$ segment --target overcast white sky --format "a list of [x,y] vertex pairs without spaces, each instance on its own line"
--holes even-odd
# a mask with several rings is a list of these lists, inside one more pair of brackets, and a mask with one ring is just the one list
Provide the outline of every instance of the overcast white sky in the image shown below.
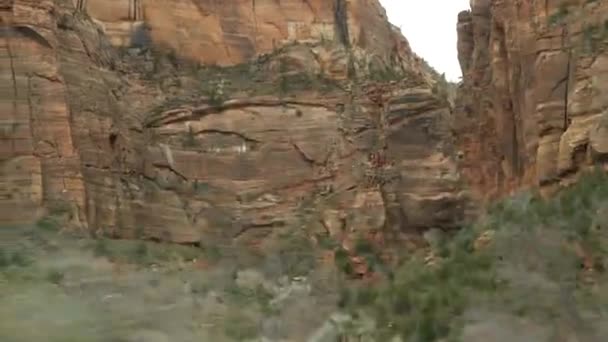
[[457,33],[456,29],[457,15],[462,10],[469,9],[469,0],[380,0],[386,11],[389,19],[394,25],[401,27],[401,31],[408,40],[413,50],[424,59],[440,73],[445,72],[448,80],[457,81],[461,74],[457,58]]

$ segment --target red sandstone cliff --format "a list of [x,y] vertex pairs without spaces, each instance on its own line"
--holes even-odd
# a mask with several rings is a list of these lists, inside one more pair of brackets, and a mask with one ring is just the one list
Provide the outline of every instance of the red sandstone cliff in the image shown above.
[[96,0],[84,0],[82,5],[100,25],[114,45],[124,46],[148,39],[159,47],[174,50],[181,56],[207,64],[230,65],[246,62],[261,54],[269,53],[286,44],[297,42],[336,42],[349,47],[350,52],[361,59],[365,66],[372,64],[377,67],[391,66],[406,69],[421,67],[420,60],[411,50],[407,42],[396,28],[389,24],[384,10],[377,0],[315,0],[261,1],[239,0],[224,1],[196,0],[114,0],[110,1]]
[[477,0],[471,2],[471,10],[459,14],[458,30],[459,36],[458,51],[463,74],[463,82],[455,115],[455,129],[462,158],[462,170],[479,195],[486,198],[492,198],[524,186],[541,186],[546,189],[572,181],[579,171],[589,165],[605,162],[608,149],[607,121],[608,59],[605,51],[608,34],[608,4],[602,1],[573,0],[569,1],[507,1]]
[[[186,1],[113,1],[109,2],[56,0],[16,0],[0,7],[0,19],[5,27],[2,49],[2,70],[0,157],[0,222],[4,224],[31,221],[43,214],[42,209],[67,212],[76,226],[114,236],[160,239],[184,243],[245,241],[259,243],[285,227],[307,226],[312,233],[348,238],[437,227],[454,227],[465,214],[466,201],[452,155],[451,112],[446,100],[432,93],[432,77],[409,48],[407,42],[388,22],[377,1],[329,1],[253,2],[227,2]],[[145,22],[150,34],[136,49],[111,48],[125,44],[117,25],[133,25],[134,20]],[[232,65],[224,68],[198,65],[202,62]],[[290,41],[296,41],[273,49],[273,43]]]

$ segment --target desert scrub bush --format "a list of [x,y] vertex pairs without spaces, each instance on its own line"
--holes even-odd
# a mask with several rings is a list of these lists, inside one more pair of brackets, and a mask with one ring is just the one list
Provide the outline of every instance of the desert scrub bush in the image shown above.
[[200,246],[204,255],[206,261],[213,263],[215,263],[219,262],[222,258],[222,251],[220,247],[210,244],[201,243]]
[[304,276],[310,273],[314,268],[316,264],[317,252],[310,238],[303,232],[291,230],[283,233],[280,233],[275,242],[269,247],[264,256],[264,273],[271,278],[277,278],[283,275],[287,275],[289,277]]
[[[447,337],[455,326],[455,318],[462,314],[467,302],[467,296],[473,293],[477,295],[484,291],[489,292],[496,291],[498,284],[489,256],[477,256],[467,252],[454,249],[453,255],[435,268],[426,266],[421,259],[413,258],[402,265],[385,287],[379,289],[377,294],[373,289],[362,289],[353,295],[357,306],[371,306],[373,314],[377,318],[378,334],[382,339],[401,334],[403,338],[421,341],[431,341]],[[467,248],[468,240],[461,246]]]
[[[582,48],[585,53],[592,53],[597,52],[599,48],[601,43],[608,35],[608,31],[604,25],[603,29],[599,25],[593,24],[589,24],[584,27],[582,31]],[[608,21],[603,24],[608,24]]]
[[367,239],[362,236],[357,236],[355,240],[353,251],[348,251],[339,244],[328,238],[319,241],[322,248],[333,251],[334,264],[338,272],[343,276],[350,277],[355,275],[355,270],[352,262],[351,257],[360,257],[365,261],[368,272],[380,272],[385,273],[389,271],[382,259],[380,251]]
[[565,22],[566,19],[570,12],[566,3],[561,3],[556,12],[551,15],[548,19],[548,23],[550,26],[554,26],[559,25]]
[[96,239],[93,245],[93,252],[95,256],[100,257],[105,257],[110,256],[110,251],[107,244],[106,239],[102,238],[97,238],[99,239]]
[[60,223],[57,219],[50,217],[44,217],[37,221],[36,225],[41,229],[49,231],[56,231],[60,229]]
[[36,222],[36,226],[41,229],[47,231],[58,231],[61,227],[61,221],[58,217],[49,215],[43,217]]
[[[577,184],[562,191],[549,200],[544,200],[532,193],[524,193],[497,203],[475,224],[461,230],[447,242],[440,262],[433,266],[426,266],[422,257],[404,257],[399,267],[379,286],[372,288],[352,288],[342,291],[341,305],[353,312],[363,311],[375,316],[379,340],[388,340],[397,334],[407,341],[435,341],[441,339],[458,339],[465,324],[465,315],[473,310],[484,310],[532,321],[546,327],[559,325],[560,317],[603,317],[608,313],[599,307],[608,307],[608,299],[592,287],[582,284],[583,260],[580,250],[597,263],[606,262],[608,255],[608,217],[603,212],[608,213],[608,177],[604,171],[597,171],[582,177]],[[606,289],[608,281],[602,267],[596,267],[595,285]],[[594,336],[593,323],[581,318],[582,323],[577,329],[585,331],[585,336]],[[488,240],[481,244],[482,236]]]
[[290,71],[285,61],[281,60],[279,66],[279,76],[276,82],[277,91],[281,99],[299,91],[308,91],[315,90],[321,92],[329,92],[339,88],[338,84],[321,73],[312,73],[305,71]]
[[389,66],[369,60],[367,63],[367,70],[369,74],[370,79],[374,81],[380,82],[384,82],[395,81],[402,79],[404,75],[397,69],[393,69]]
[[205,255],[203,250],[196,247],[177,245],[169,243],[160,243],[137,240],[117,240],[102,238],[97,238],[86,245],[92,251],[94,256],[99,257],[104,257],[111,261],[121,261],[143,266],[159,263],[163,263],[181,260],[192,260]]
[[32,259],[27,255],[27,251],[22,249],[18,250],[13,250],[5,248],[1,248],[0,251],[0,270],[2,270],[12,266],[15,267],[26,267],[32,264]]
[[228,85],[226,79],[222,78],[223,79],[211,81],[203,87],[203,93],[208,97],[208,101],[210,105],[215,106],[221,106],[228,98],[226,86]]
[[48,213],[37,221],[36,224],[37,227],[43,230],[50,231],[58,231],[61,227],[62,223],[64,223],[65,217],[70,214],[71,210],[71,206],[69,202],[61,200],[57,200],[52,202],[48,204]]
[[185,147],[190,148],[194,148],[199,146],[201,144],[197,141],[196,134],[193,130],[189,125],[188,130],[188,132],[183,136],[182,145]]
[[258,325],[256,321],[245,313],[239,310],[231,310],[228,314],[223,323],[224,325],[224,334],[235,341],[242,341],[255,338],[258,333]]
[[370,271],[373,272],[380,270],[381,271],[386,271],[385,266],[381,258],[380,251],[367,239],[359,235],[355,242],[354,251],[357,256],[364,258]]
[[57,285],[61,283],[65,277],[65,274],[61,271],[56,269],[52,269],[48,271],[46,278],[49,282]]
[[261,285],[250,288],[242,287],[239,286],[235,283],[229,283],[224,289],[227,299],[233,304],[240,307],[254,307],[267,314],[273,312],[270,303],[274,295]]

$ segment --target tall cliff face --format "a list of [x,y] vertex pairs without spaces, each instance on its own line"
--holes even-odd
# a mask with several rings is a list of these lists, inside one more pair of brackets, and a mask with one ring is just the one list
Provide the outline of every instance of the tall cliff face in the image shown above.
[[111,1],[95,0],[79,0],[90,15],[98,21],[114,45],[121,46],[151,42],[159,47],[172,50],[180,56],[203,63],[225,66],[246,62],[261,54],[269,53],[284,45],[295,42],[330,42],[345,46],[365,64],[373,64],[377,67],[393,66],[408,69],[414,66],[420,68],[420,60],[412,52],[400,33],[388,21],[384,10],[377,0],[358,0],[354,1],[336,0],[325,1],[317,0],[260,1],[240,0],[222,1],[200,0],[115,0]]
[[[107,132],[112,124],[112,118],[118,112],[117,103],[109,85],[118,79],[111,71],[113,59],[110,49],[94,24],[78,16],[72,17],[72,7],[58,1],[11,1],[0,9],[0,21],[2,25],[2,69],[1,116],[2,128],[0,154],[1,165],[0,178],[2,198],[0,202],[1,221],[11,223],[30,220],[38,216],[36,211],[43,203],[54,208],[60,202],[65,202],[78,209],[73,211],[77,221],[86,222],[86,164],[109,164],[111,156],[102,154],[101,147],[107,145]],[[91,162],[89,157],[97,160]]]
[[[323,17],[351,41],[298,41],[242,63],[227,67],[201,66],[179,50],[164,55],[156,48],[168,42],[211,44],[201,33],[212,33],[185,16],[206,14],[207,20],[224,20],[215,28],[225,30],[218,45],[242,52],[212,57],[219,49],[192,50],[212,63],[216,57],[236,64],[253,55],[239,47],[236,31],[250,29],[247,23],[236,25],[241,10],[251,15],[251,7],[221,7],[218,2],[169,1],[111,2],[104,8],[95,1],[43,0],[16,0],[0,12],[4,29],[1,76],[7,88],[2,93],[2,113],[0,200],[0,223],[18,223],[38,218],[41,208],[67,213],[75,225],[110,236],[144,238],[185,243],[230,243],[240,241],[258,246],[291,227],[307,227],[311,235],[328,235],[351,247],[358,236],[380,240],[389,232],[399,234],[433,227],[454,228],[464,216],[467,203],[452,156],[451,112],[446,101],[432,92],[432,77],[417,61],[403,37],[397,37],[375,1],[338,2],[333,8],[323,1],[254,2],[259,31],[255,53],[270,49],[269,31],[276,21],[278,33],[290,34],[289,17],[311,22]],[[144,49],[113,50],[104,23],[140,12],[141,5],[153,38]],[[404,64],[393,64],[390,70],[351,66],[350,54],[390,56],[395,48]],[[185,36],[163,26],[180,24]],[[333,21],[343,17],[344,3],[349,20],[338,25]],[[375,22],[364,34],[358,25]],[[196,12],[185,7],[197,4]],[[360,50],[349,49],[349,45],[358,45]]]
[[608,4],[601,1],[505,1],[477,0],[471,2],[471,11],[459,13],[458,27],[459,39],[458,48],[463,77],[455,123],[456,134],[461,150],[463,172],[482,197],[492,198],[523,186],[540,186],[547,189],[572,181],[580,170],[591,164],[604,162],[608,150],[606,130],[608,115],[606,98],[608,74],[608,60],[605,49],[608,36]]

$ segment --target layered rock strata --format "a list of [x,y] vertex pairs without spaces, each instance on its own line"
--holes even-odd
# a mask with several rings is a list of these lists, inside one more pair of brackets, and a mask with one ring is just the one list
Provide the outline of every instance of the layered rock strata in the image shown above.
[[456,115],[455,128],[461,155],[463,172],[480,196],[488,199],[503,195],[521,187],[538,186],[548,189],[571,182],[581,170],[592,164],[603,163],[608,150],[606,128],[608,117],[606,97],[608,75],[607,71],[606,44],[608,36],[608,4],[601,1],[502,1],[479,0],[471,2],[471,10],[458,14],[458,49],[463,78]]
[[[176,51],[180,56],[203,63],[225,66],[247,62],[262,54],[270,53],[285,45],[295,43],[314,43],[323,42],[334,46],[333,55],[349,52],[360,63],[362,68],[382,69],[388,67],[404,70],[422,68],[422,62],[412,51],[398,29],[388,22],[385,11],[377,0],[358,0],[354,1],[332,0],[245,1],[241,0],[220,1],[198,0],[72,0],[78,3],[97,21],[115,46],[124,46],[153,44],[157,47]],[[334,48],[340,45],[348,47],[348,51]],[[328,58],[341,58],[337,55]]]
[[[96,1],[74,2],[66,0],[18,0],[2,7],[0,15],[3,24],[2,71],[0,158],[0,224],[31,222],[48,211],[67,214],[76,227],[114,237],[134,237],[190,244],[231,244],[235,241],[260,246],[290,227],[306,227],[312,236],[329,235],[351,247],[359,236],[382,239],[388,231],[399,234],[435,227],[448,229],[458,225],[466,210],[466,200],[452,156],[451,111],[446,101],[432,92],[431,74],[415,65],[398,64],[393,73],[369,74],[370,69],[356,69],[340,78],[327,71],[349,66],[349,46],[343,42],[292,44],[243,64],[222,68],[188,62],[188,53],[157,54],[151,47],[115,51],[99,22],[94,21],[82,10]],[[379,36],[360,47],[370,50],[369,56],[392,54],[394,36]],[[154,18],[146,6],[155,4],[168,13],[186,15],[176,0],[178,10],[168,11],[159,2],[143,1],[145,18]],[[97,19],[107,21],[114,18],[114,4],[123,12],[122,2],[114,0]],[[377,2],[358,8],[349,2],[352,11],[377,13]],[[406,60],[418,60],[409,50],[400,49]],[[210,17],[231,17],[213,7]],[[161,19],[148,22],[152,27],[165,25]],[[270,4],[255,9],[262,13],[273,8]],[[196,33],[200,25],[184,28]],[[158,34],[170,34],[172,30],[159,29]],[[405,39],[401,37],[398,46],[407,47]],[[247,53],[231,61],[239,63]],[[89,7],[94,12],[103,8]]]

